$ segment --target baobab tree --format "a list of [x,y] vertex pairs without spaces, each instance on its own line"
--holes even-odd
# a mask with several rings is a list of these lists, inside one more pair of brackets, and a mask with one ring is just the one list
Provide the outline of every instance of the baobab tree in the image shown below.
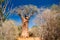
[[29,37],[28,26],[29,21],[32,16],[37,14],[34,13],[38,13],[37,8],[36,6],[32,5],[23,5],[25,6],[21,6],[13,10],[16,10],[13,12],[17,12],[20,17],[21,17],[22,21],[22,30],[21,37]]

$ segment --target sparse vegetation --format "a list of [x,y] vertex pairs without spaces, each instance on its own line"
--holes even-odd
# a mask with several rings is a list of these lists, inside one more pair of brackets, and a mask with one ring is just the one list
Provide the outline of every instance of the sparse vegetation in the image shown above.
[[[6,11],[8,3],[8,1],[5,3],[3,7],[2,6],[2,2],[5,2],[2,0],[0,0],[0,40],[16,40],[17,37],[22,37],[20,36],[27,38],[25,37],[38,37],[42,39],[43,40],[60,40],[60,5],[54,5],[56,4],[53,5],[49,8],[40,8],[42,9],[35,7],[37,6],[31,5],[25,5],[21,7],[17,7],[13,9],[8,8],[10,9],[7,11]],[[12,20],[6,20],[8,16],[10,13],[14,14],[12,13],[17,13],[20,18],[21,16],[22,21],[22,25],[20,25],[16,26],[15,22]],[[35,23],[37,24],[28,30],[28,25],[29,21],[32,16],[35,16],[34,23]],[[37,16],[36,14],[37,12]],[[32,38],[28,38],[30,39]],[[2,26],[1,27],[1,25],[2,25]],[[23,39],[24,39],[24,38],[23,37]],[[20,40],[20,39],[19,38],[19,40]],[[37,39],[36,38],[36,40],[37,40]]]

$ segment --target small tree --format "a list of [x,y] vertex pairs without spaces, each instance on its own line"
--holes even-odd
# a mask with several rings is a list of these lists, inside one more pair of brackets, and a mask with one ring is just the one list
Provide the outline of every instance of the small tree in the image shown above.
[[3,18],[2,9],[2,4],[3,0],[0,0],[0,27],[2,23],[2,16]]
[[[10,2],[9,1],[11,0],[7,1],[9,0],[0,0],[0,26],[2,26],[2,22],[4,22],[7,18],[9,14],[10,10],[11,10],[12,10],[12,5],[10,9],[10,7],[8,7],[9,10],[7,11],[6,12],[7,6]],[[2,7],[3,2],[4,4]]]

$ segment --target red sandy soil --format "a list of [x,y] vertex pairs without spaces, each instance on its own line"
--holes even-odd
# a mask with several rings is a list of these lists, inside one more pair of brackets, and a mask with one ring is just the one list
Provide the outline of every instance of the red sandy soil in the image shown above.
[[24,38],[20,37],[16,39],[19,40],[42,40],[38,37],[32,37]]

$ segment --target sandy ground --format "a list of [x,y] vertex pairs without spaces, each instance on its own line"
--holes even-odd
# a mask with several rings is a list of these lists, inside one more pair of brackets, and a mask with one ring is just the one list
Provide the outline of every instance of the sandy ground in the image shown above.
[[19,37],[19,38],[16,39],[19,40],[42,40],[38,37],[33,37],[23,38]]

